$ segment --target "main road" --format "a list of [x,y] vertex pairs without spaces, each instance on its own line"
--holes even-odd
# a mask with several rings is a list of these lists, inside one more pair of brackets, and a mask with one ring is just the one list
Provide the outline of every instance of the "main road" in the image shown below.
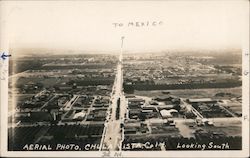
[[[126,111],[125,98],[123,90],[123,76],[122,61],[123,57],[122,52],[123,40],[124,38],[122,36],[122,40],[121,51],[119,56],[119,60],[117,65],[115,81],[114,83],[113,90],[111,97],[111,105],[108,110],[108,115],[106,120],[103,134],[100,146],[101,146],[100,150],[113,150],[111,151],[117,150],[121,150],[120,145],[121,147],[121,142],[123,139],[123,134],[121,126],[121,124],[124,120],[125,113]],[[117,118],[116,113],[120,113],[118,117]],[[120,104],[120,107],[118,107],[118,104]]]

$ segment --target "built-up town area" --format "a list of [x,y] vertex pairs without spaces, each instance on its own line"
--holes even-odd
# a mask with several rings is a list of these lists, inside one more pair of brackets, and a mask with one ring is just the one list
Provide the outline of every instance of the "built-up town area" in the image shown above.
[[144,53],[118,55],[110,54],[96,54],[48,55],[26,56],[10,60],[9,94],[8,149],[12,151],[35,150],[56,150],[60,151],[69,150],[93,151],[120,150],[124,151],[165,150],[230,150],[241,149],[242,86],[241,69],[241,57],[239,52],[218,53],[174,52],[163,52],[142,54]]

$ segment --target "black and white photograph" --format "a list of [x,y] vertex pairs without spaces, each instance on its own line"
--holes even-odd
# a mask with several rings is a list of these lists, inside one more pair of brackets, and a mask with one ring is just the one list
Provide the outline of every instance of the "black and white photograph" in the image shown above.
[[29,156],[104,157],[171,157],[190,156],[205,157],[209,155],[215,157],[249,157],[249,48],[249,1],[240,0],[224,1],[191,1],[112,1],[1,1],[0,19],[1,47],[1,155],[14,157]]

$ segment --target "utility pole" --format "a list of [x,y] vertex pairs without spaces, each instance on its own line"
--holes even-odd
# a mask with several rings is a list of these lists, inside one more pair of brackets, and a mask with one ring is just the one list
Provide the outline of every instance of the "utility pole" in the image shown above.
[[124,41],[125,36],[122,36],[121,39],[121,47],[119,59],[119,62],[122,62],[123,51],[123,47]]
[[121,48],[123,48],[123,41],[125,37],[126,36],[122,36],[121,39]]

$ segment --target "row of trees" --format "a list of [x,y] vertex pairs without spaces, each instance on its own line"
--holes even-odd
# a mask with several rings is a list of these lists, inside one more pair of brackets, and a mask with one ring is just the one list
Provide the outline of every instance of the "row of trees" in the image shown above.
[[127,85],[125,82],[124,87],[124,91],[127,93],[133,93],[135,89],[136,90],[166,90],[183,89],[194,89],[217,88],[230,88],[242,86],[242,82],[240,81],[231,81],[229,82],[211,83],[201,83],[183,84],[141,84]]

